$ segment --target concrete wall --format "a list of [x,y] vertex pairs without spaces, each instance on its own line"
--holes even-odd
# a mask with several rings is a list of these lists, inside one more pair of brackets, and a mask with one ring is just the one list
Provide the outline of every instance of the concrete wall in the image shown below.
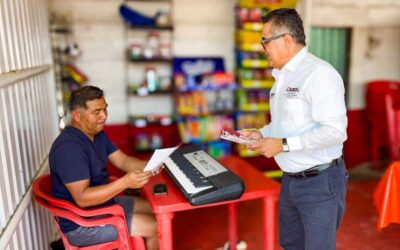
[[[366,1],[334,0],[303,0],[300,5],[307,6],[302,12],[312,27],[348,27],[353,29],[351,48],[349,109],[361,109],[365,106],[364,93],[365,86],[368,81],[376,79],[400,79],[400,0],[370,0]],[[110,107],[110,114],[109,123],[124,123],[128,112],[125,90],[126,83],[125,50],[125,31],[117,10],[122,1],[110,0],[50,0],[50,12],[60,16],[64,16],[71,22],[75,39],[84,51],[82,57],[77,60],[77,64],[89,77],[91,82],[105,89]],[[234,70],[234,7],[237,0],[174,0],[173,12],[174,26],[174,55],[179,56],[223,56],[228,70]]]
[[380,27],[358,27],[353,29],[352,40],[351,62],[350,64],[349,109],[361,109],[365,107],[365,94],[367,81],[385,79],[400,80],[400,27],[388,27],[384,28]]
[[350,77],[348,109],[361,109],[365,107],[365,96],[366,82],[378,79],[389,79],[400,80],[400,1],[396,0],[370,0],[366,1],[334,0],[305,0],[312,2],[311,12],[311,26],[320,27],[347,27],[352,28],[350,64],[349,76]]
[[51,20],[54,16],[57,20],[64,20],[70,24],[73,31],[73,36],[72,40],[77,42],[82,50],[82,54],[75,62],[80,69],[87,75],[91,83],[104,89],[109,105],[109,122],[125,122],[127,115],[125,60],[125,34],[124,27],[118,13],[118,8],[122,1],[108,0],[72,0],[68,1],[58,0],[50,0],[49,3]]
[[196,0],[174,0],[174,24],[176,28],[174,34],[175,38],[174,42],[175,56],[221,56],[225,58],[225,66],[230,71],[234,71],[234,41],[235,23],[234,8],[237,0],[204,0],[200,1]]

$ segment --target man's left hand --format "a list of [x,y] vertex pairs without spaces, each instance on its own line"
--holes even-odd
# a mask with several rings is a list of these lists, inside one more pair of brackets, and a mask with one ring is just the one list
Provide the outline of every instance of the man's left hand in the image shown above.
[[260,139],[253,143],[248,145],[247,148],[251,150],[253,150],[266,157],[269,158],[274,156],[281,152],[283,152],[282,139],[278,138],[273,138],[265,137],[267,138]]
[[153,176],[154,176],[160,173],[164,167],[164,164],[161,164],[161,165],[156,168],[157,169],[152,170],[152,172]]

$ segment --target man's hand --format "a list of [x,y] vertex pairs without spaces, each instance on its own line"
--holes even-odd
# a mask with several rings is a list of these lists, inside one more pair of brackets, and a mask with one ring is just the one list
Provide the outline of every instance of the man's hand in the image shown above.
[[274,156],[281,152],[283,152],[282,139],[278,138],[270,138],[266,137],[268,138],[261,139],[247,146],[248,149],[253,150],[266,157],[269,158]]
[[136,171],[132,172],[128,172],[123,178],[124,178],[124,182],[127,188],[137,189],[143,187],[149,180],[152,175],[153,175],[151,171],[142,172]]
[[256,130],[240,130],[238,131],[245,139],[249,139],[256,140],[261,139],[263,138],[261,132],[260,132]]
[[165,166],[163,165],[165,164],[162,164],[156,168],[155,169],[151,171],[153,175],[154,176],[159,174]]

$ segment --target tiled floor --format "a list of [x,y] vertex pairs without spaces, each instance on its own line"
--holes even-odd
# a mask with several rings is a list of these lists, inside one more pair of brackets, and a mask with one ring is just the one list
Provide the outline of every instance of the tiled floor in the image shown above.
[[373,206],[372,193],[377,183],[377,180],[361,180],[359,181],[351,181],[348,187],[347,202],[347,207],[345,217],[337,235],[337,249],[344,250],[350,250],[357,249],[370,250],[374,249],[379,250],[400,249],[400,225],[396,224],[393,224],[379,232],[375,228],[377,220],[376,208]]
[[[353,169],[350,174],[347,197],[347,207],[343,222],[337,234],[337,249],[342,250],[383,250],[400,249],[400,225],[392,225],[379,232],[375,229],[377,218],[376,211],[373,205],[372,198],[372,193],[379,179],[380,172],[370,171],[368,165],[363,165]],[[226,207],[216,207],[214,208],[200,209],[176,214],[174,221],[174,249],[179,250],[190,250],[194,249],[213,250],[223,246],[227,239],[227,224]],[[240,204],[239,208],[239,221],[240,239],[246,241],[249,249],[262,249],[262,224],[261,203],[258,201],[251,201]],[[280,249],[277,243],[275,249]]]

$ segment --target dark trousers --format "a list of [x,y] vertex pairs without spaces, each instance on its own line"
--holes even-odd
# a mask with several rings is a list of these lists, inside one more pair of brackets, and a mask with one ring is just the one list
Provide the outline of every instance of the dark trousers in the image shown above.
[[346,170],[344,161],[340,160],[337,166],[333,166],[323,171],[317,176],[298,179],[290,177],[286,174],[283,175],[279,200],[279,236],[281,246],[286,250],[334,250],[336,247],[336,231],[340,224],[344,214],[346,189],[348,175]]

